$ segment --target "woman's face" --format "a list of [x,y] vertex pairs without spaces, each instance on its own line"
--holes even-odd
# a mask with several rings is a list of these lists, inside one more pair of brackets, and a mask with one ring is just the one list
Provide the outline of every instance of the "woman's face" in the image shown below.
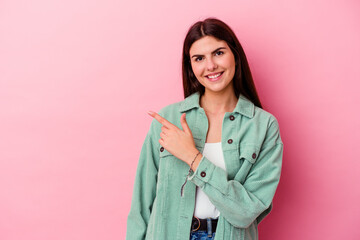
[[206,36],[194,42],[189,50],[192,69],[195,75],[198,80],[205,88],[205,92],[215,92],[219,93],[231,91],[234,91],[232,82],[235,72],[235,59],[233,54],[230,48],[225,41],[216,38],[211,36]]

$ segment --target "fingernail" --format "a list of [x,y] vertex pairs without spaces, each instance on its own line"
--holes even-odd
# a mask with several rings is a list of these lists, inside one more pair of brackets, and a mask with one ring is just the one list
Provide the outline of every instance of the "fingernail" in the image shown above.
[[155,112],[151,111],[146,112],[151,116],[154,114],[154,113]]

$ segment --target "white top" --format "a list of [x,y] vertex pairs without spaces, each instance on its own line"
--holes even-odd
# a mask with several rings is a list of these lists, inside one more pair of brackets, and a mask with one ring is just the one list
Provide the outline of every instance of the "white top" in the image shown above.
[[[216,218],[218,217],[220,213],[219,212],[216,208],[210,201],[207,195],[203,192],[201,188],[197,187],[194,215],[195,216],[202,219],[207,218]],[[216,166],[221,168],[226,171],[222,148],[221,146],[221,142],[216,142],[218,143],[205,143],[204,148],[202,154],[210,161]]]

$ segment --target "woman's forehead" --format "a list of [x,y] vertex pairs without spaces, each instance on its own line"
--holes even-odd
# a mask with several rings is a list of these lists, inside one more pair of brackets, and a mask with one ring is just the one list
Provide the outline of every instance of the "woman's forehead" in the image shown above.
[[199,39],[192,44],[189,51],[190,55],[204,55],[208,53],[212,53],[215,49],[222,47],[228,48],[226,47],[228,47],[227,43],[223,40],[220,40],[214,37],[210,36],[206,36]]

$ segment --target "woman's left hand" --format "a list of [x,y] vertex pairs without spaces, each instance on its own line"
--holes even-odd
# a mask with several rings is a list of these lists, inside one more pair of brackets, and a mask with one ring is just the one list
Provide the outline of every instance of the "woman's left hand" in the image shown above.
[[[156,119],[160,123],[162,124],[159,142],[165,149],[176,157],[188,164],[190,166],[196,155],[199,151],[196,148],[192,133],[186,121],[186,113],[182,114],[180,120],[183,131],[176,126],[155,112],[149,111],[148,114]],[[198,163],[202,156],[197,156],[196,159]],[[194,161],[193,168],[197,169],[196,168],[197,164],[196,165]]]

